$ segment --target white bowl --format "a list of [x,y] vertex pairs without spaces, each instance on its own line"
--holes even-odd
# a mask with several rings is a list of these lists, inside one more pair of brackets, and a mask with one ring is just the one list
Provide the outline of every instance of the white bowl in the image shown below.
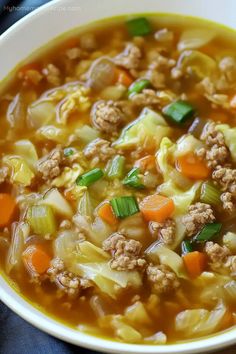
[[[74,28],[102,18],[125,14],[142,13],[168,13],[181,14],[205,18],[235,28],[236,24],[235,20],[236,4],[235,0],[148,0],[68,0],[56,0],[40,8],[24,18],[13,26],[0,37],[0,51],[1,55],[0,76],[0,81],[21,61],[37,49],[61,34]],[[28,303],[12,289],[10,285],[0,275],[0,299],[16,313],[36,327],[56,337],[79,346],[110,353],[177,354],[208,352],[236,343],[236,328],[221,333],[207,338],[179,344],[167,345],[136,345],[120,343],[95,337],[81,333],[64,325],[45,315]]]

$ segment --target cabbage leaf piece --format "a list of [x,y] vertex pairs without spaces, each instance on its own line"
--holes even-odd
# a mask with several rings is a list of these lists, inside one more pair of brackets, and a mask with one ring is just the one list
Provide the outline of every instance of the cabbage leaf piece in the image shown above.
[[236,162],[236,128],[231,128],[229,125],[225,124],[218,124],[220,125],[216,125],[216,130],[220,131],[224,136],[225,142],[230,151],[233,161]]
[[170,136],[172,132],[172,128],[168,126],[168,125],[162,115],[148,108],[144,108],[137,119],[124,128],[118,140],[113,143],[114,146],[119,149],[129,149],[135,147],[141,147],[147,151],[158,148],[160,144],[161,140],[164,136]]
[[25,160],[21,157],[20,156],[6,155],[3,159],[3,164],[6,164],[11,170],[11,178],[10,176],[11,181],[22,185],[26,187],[31,185],[31,183],[35,175],[34,174]]
[[175,321],[175,330],[180,333],[186,338],[191,338],[197,336],[201,336],[210,334],[216,331],[220,326],[222,320],[226,313],[227,309],[223,302],[219,302],[215,308],[211,311],[202,308],[200,309],[196,309],[186,310],[181,312],[176,316]]
[[14,154],[15,154],[21,157],[26,161],[30,168],[34,170],[36,164],[38,160],[38,155],[36,149],[34,145],[30,140],[26,139],[21,139],[23,140],[19,140],[14,143]]

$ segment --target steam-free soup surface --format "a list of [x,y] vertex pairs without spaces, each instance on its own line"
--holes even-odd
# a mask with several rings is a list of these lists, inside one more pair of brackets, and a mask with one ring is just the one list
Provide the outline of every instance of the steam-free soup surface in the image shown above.
[[22,295],[42,310],[73,327],[91,334],[129,343],[163,344],[202,337],[234,326],[236,319],[236,226],[235,216],[236,194],[236,118],[236,64],[234,34],[227,30],[202,21],[177,17],[157,16],[126,18],[108,21],[77,33],[18,69],[13,80],[3,89],[0,98],[0,147],[1,155],[0,178],[0,260],[3,273]]

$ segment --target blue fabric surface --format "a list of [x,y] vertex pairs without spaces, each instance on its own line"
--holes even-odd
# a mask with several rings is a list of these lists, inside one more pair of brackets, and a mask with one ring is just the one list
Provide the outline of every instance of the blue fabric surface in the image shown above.
[[90,351],[72,346],[56,339],[38,330],[32,326],[16,315],[3,304],[0,301],[0,354],[69,354],[75,353],[86,354],[96,354]]

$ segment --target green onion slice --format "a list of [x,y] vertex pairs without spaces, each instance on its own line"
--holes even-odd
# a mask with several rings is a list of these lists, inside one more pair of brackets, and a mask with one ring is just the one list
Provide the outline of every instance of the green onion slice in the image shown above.
[[184,255],[188,253],[193,252],[193,248],[191,242],[188,240],[184,240],[181,245],[182,254]]
[[65,148],[64,151],[64,156],[68,157],[73,155],[75,153],[75,149],[68,147],[69,148]]
[[222,224],[220,223],[208,223],[210,224],[206,224],[200,232],[193,238],[193,242],[199,243],[203,243],[207,241],[211,240],[216,236],[218,235],[222,227]]
[[136,18],[129,20],[126,22],[129,34],[132,36],[145,36],[151,33],[152,29],[151,28],[150,22],[144,17],[139,17],[141,18]]
[[87,187],[100,179],[104,176],[104,172],[99,168],[96,168],[92,170],[83,174],[76,179],[76,184],[80,186],[87,186]]
[[163,113],[168,117],[174,122],[179,124],[184,123],[187,119],[192,117],[194,113],[195,112],[193,106],[189,103],[181,100],[177,100],[179,101],[174,102],[163,108]]
[[130,216],[139,212],[139,207],[136,198],[132,196],[123,196],[121,197],[113,198],[110,202],[113,211],[116,217],[120,218],[124,218]]
[[204,203],[216,206],[221,205],[221,198],[220,200],[221,193],[220,189],[211,182],[209,181],[207,181],[202,184],[200,196],[200,200],[203,204]]
[[130,96],[141,92],[146,88],[150,87],[151,85],[150,81],[146,79],[141,79],[132,83],[128,90],[128,95]]
[[124,156],[116,155],[110,162],[108,165],[106,173],[108,178],[113,179],[119,179],[123,177],[124,176],[125,158]]
[[143,185],[140,177],[139,174],[140,171],[139,168],[135,167],[129,172],[123,181],[123,184],[130,187],[137,188],[137,189],[144,188],[144,185]]

